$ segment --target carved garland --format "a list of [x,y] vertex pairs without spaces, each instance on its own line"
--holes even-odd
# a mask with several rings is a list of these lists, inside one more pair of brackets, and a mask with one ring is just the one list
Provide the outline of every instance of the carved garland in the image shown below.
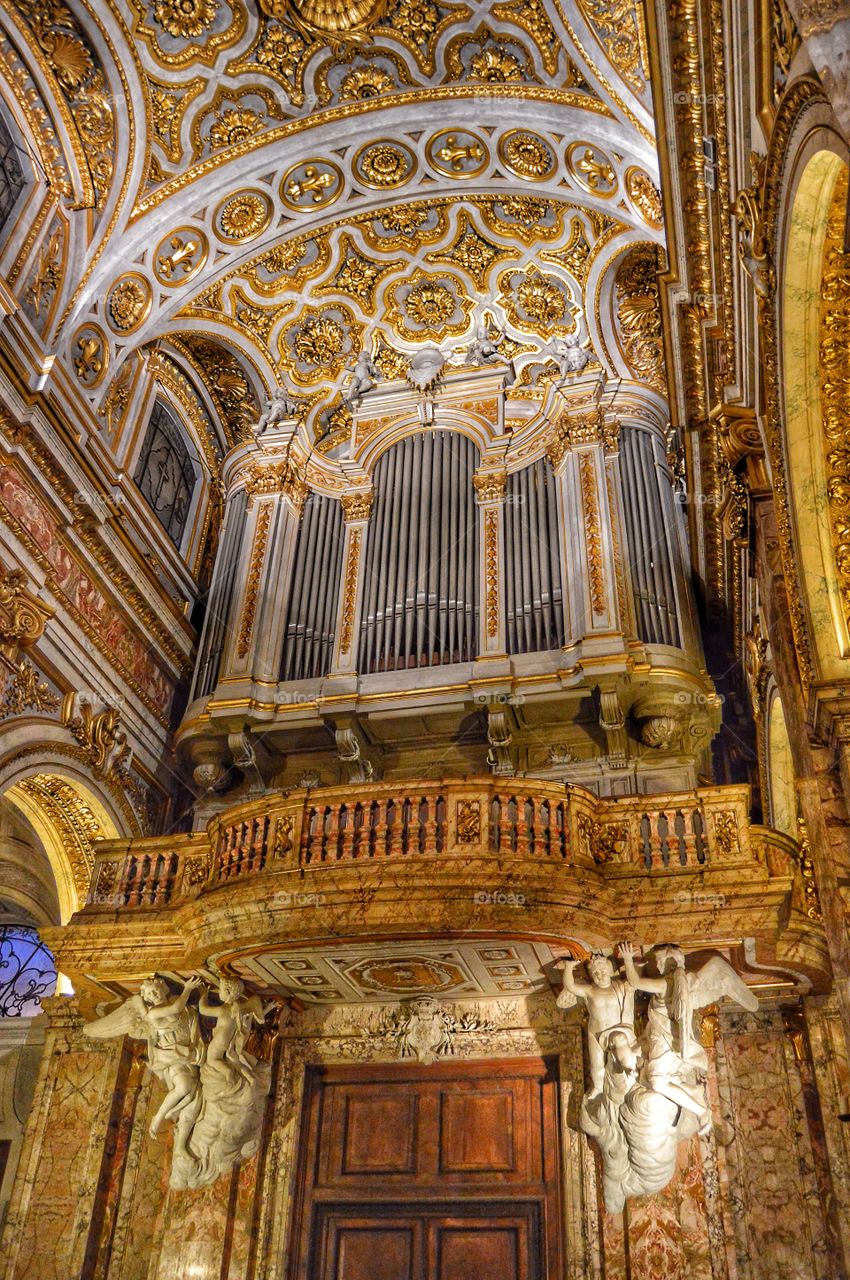
[[592,607],[595,615],[605,614],[605,603],[604,578],[602,559],[602,545],[597,497],[597,488],[592,455],[589,451],[582,451],[579,456],[579,469],[586,530],[590,590]]
[[238,658],[244,658],[248,651],[253,630],[260,580],[265,554],[271,511],[271,504],[265,504],[259,515],[254,542],[237,648]]
[[342,623],[340,638],[340,652],[347,655],[350,651],[352,642],[357,585],[361,547],[361,532],[360,528],[355,528],[351,534],[344,584],[344,597]]
[[489,508],[485,513],[485,567],[487,635],[491,639],[498,634],[499,619],[498,560],[499,523],[498,511]]

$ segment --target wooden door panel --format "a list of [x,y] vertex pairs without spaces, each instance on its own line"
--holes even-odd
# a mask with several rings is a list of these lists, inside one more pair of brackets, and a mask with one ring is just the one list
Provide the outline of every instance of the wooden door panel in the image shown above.
[[537,1273],[529,1256],[529,1241],[525,1223],[521,1221],[500,1223],[492,1220],[473,1223],[451,1220],[432,1224],[433,1235],[428,1257],[432,1260],[428,1272],[428,1280],[472,1280],[475,1276],[487,1280],[533,1280]]
[[416,1176],[416,1145],[417,1097],[409,1092],[388,1096],[370,1092],[347,1092],[343,1099],[345,1115],[341,1147],[341,1174],[350,1175],[406,1174]]
[[515,1139],[515,1091],[508,1086],[493,1090],[481,1085],[477,1091],[440,1090],[440,1171],[445,1174],[496,1173],[500,1174],[517,1172],[518,1163]]
[[325,1261],[320,1280],[421,1280],[421,1222],[411,1218],[386,1220],[330,1213],[323,1217],[320,1229],[320,1249]]

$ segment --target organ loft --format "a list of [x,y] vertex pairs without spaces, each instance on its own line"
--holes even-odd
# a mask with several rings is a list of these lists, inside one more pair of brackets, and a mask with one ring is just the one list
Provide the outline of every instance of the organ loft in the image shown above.
[[0,1267],[1,1280],[675,1280],[846,1280],[850,1272],[850,700],[850,421],[849,7],[840,0],[356,0],[9,0],[0,13]]

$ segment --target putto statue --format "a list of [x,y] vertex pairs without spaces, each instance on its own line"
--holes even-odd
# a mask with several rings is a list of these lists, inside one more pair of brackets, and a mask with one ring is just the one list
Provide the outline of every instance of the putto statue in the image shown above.
[[343,398],[350,407],[354,408],[358,406],[364,394],[374,388],[381,375],[380,371],[368,351],[364,347],[358,354],[353,367],[346,370],[352,374],[351,380],[346,390],[343,394]]
[[255,429],[257,436],[268,428],[290,420],[298,414],[299,401],[285,385],[278,385],[267,402],[266,409],[259,420]]
[[[164,979],[155,975],[142,983],[139,995],[130,997],[117,1009],[84,1027],[86,1035],[99,1040],[126,1035],[147,1041],[149,1067],[168,1091],[149,1127],[154,1138],[167,1119],[176,1125],[169,1186],[175,1189],[196,1188],[210,1184],[236,1164],[252,1156],[258,1147],[264,1107],[270,1084],[270,1066],[245,1050],[252,1023],[261,1024],[274,1006],[264,1006],[256,995],[246,997],[243,983],[236,979],[220,979],[217,1004],[211,1002],[208,990],[201,997],[198,1010],[188,1005],[189,998],[203,980],[191,976],[175,998]],[[215,1029],[208,1045],[201,1036],[198,1012],[215,1019]]]
[[497,363],[506,363],[499,349],[505,337],[505,330],[491,327],[491,316],[485,311],[479,314],[476,325],[475,336],[466,348],[465,364],[474,366]]
[[[597,1140],[603,1159],[605,1204],[610,1212],[620,1212],[627,1198],[657,1192],[667,1185],[675,1172],[677,1143],[695,1134],[710,1131],[711,1118],[706,1089],[708,1062],[694,1019],[699,1010],[725,997],[754,1012],[759,1002],[727,962],[716,954],[694,972],[686,971],[684,954],[677,945],[656,945],[643,972],[636,969],[634,949],[627,942],[620,945],[625,977],[616,977],[613,962],[601,953],[594,953],[588,965],[590,982],[575,981],[576,960],[562,961],[562,990],[556,1001],[561,1008],[570,1008],[579,998],[587,1004],[591,1086],[583,1098],[579,1122],[583,1131]],[[635,1032],[635,992],[650,993],[646,1029],[639,1039]]]
[[577,335],[572,334],[562,338],[555,337],[540,345],[540,353],[554,360],[557,364],[562,378],[569,374],[581,372],[586,366],[590,359],[590,353],[580,346],[580,341]]

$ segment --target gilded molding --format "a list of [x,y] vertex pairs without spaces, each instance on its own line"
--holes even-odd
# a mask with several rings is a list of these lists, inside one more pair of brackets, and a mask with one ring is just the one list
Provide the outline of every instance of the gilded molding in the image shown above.
[[343,494],[341,500],[346,524],[368,520],[371,514],[374,496],[373,491]]
[[35,595],[26,588],[27,576],[22,570],[14,569],[0,573],[0,653],[12,662],[16,660],[20,649],[29,647],[41,637],[48,621],[55,612],[54,608],[45,604]]
[[488,640],[498,636],[500,607],[499,602],[499,514],[497,508],[490,507],[484,511],[484,548],[485,570],[485,609]]
[[272,505],[267,503],[262,506],[259,515],[254,540],[237,645],[237,656],[242,659],[247,655],[251,641],[268,534]]
[[107,707],[96,713],[91,703],[79,693],[70,693],[65,696],[62,708],[62,722],[82,749],[84,759],[97,776],[121,775],[128,767],[131,750],[127,742],[126,735],[120,724],[120,711],[114,707]]
[[343,588],[343,604],[340,637],[340,653],[346,655],[350,652],[352,644],[362,538],[361,529],[356,527],[351,531]]
[[583,508],[589,575],[589,585],[592,608],[595,615],[602,615],[605,611],[605,597],[601,531],[596,478],[592,451],[582,450],[579,454],[579,471]]
[[826,458],[827,488],[835,562],[846,620],[850,626],[850,368],[847,361],[850,348],[850,252],[844,250],[847,186],[846,180],[838,183],[829,217],[824,256],[820,309],[819,364],[822,421]]

